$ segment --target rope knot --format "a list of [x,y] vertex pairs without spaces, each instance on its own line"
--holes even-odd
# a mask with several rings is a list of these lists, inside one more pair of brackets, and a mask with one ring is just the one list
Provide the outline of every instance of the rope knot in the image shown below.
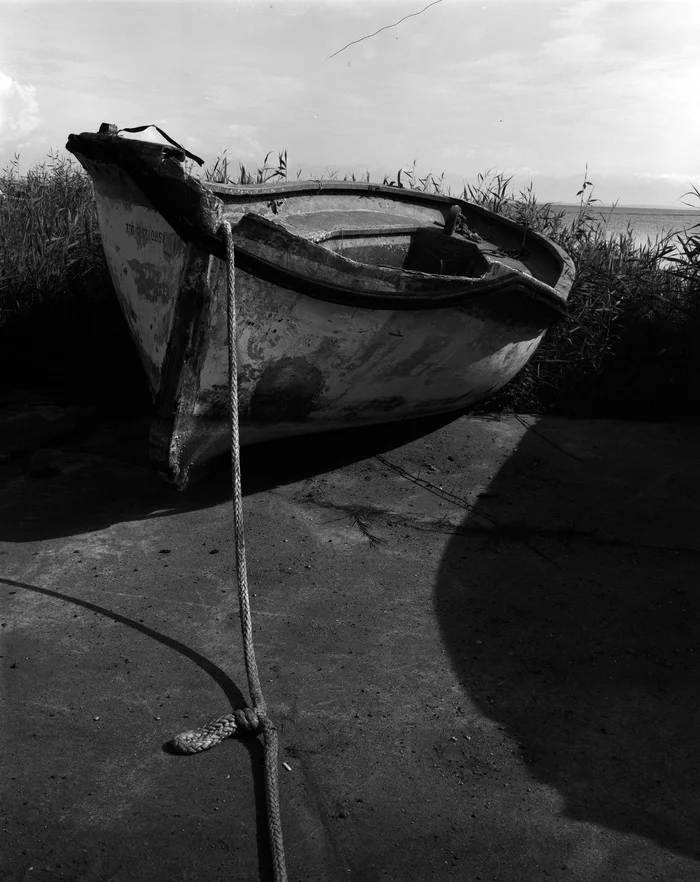
[[233,714],[237,727],[237,733],[238,737],[249,736],[254,736],[263,732],[264,727],[263,722],[264,714],[259,714],[255,709],[248,707],[234,710]]
[[255,736],[268,730],[271,724],[264,709],[245,708],[237,709],[212,721],[198,729],[183,732],[174,737],[169,744],[170,749],[174,752],[181,754],[195,754],[211,748],[228,738],[235,737],[246,737]]

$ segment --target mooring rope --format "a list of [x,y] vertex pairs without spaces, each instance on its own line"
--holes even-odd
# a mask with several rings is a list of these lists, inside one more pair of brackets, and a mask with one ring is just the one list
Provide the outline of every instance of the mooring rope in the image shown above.
[[199,729],[180,733],[171,742],[172,749],[179,753],[192,754],[207,750],[229,737],[263,734],[264,743],[265,786],[270,844],[272,853],[275,882],[287,882],[279,800],[278,761],[278,741],[276,729],[268,716],[255,658],[252,621],[248,588],[243,520],[238,409],[238,378],[236,332],[235,255],[230,223],[224,222],[221,229],[226,242],[227,264],[229,385],[234,537],[238,593],[246,673],[253,707],[241,709],[222,716]]

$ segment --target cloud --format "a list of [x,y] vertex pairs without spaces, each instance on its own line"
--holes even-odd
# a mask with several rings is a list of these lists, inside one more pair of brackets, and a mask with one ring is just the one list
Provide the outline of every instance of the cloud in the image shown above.
[[35,87],[31,85],[23,85],[0,71],[0,143],[7,143],[16,142],[24,138],[40,125],[39,110],[35,95]]
[[688,184],[695,180],[700,180],[700,174],[697,170],[693,172],[683,173],[665,173],[663,174],[639,173],[632,176],[636,179],[640,179],[646,181],[658,182],[676,184]]
[[236,154],[245,157],[263,158],[265,152],[259,139],[259,131],[257,126],[240,124],[231,124],[227,126],[227,146]]

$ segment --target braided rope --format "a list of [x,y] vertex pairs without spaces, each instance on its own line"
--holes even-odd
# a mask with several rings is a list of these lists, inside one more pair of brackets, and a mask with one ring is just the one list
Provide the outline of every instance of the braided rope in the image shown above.
[[170,746],[173,751],[182,754],[193,754],[201,752],[215,746],[225,739],[234,737],[255,736],[264,730],[257,714],[250,708],[243,708],[222,716],[199,728],[181,733],[172,739]]
[[253,631],[247,576],[243,518],[238,411],[238,378],[236,333],[235,256],[230,223],[224,222],[222,229],[226,241],[227,259],[228,335],[231,453],[235,551],[238,592],[245,665],[253,708],[245,708],[220,717],[201,728],[180,733],[169,744],[175,752],[191,754],[203,751],[230,737],[263,733],[266,801],[275,882],[286,882],[287,878],[282,832],[279,796],[278,765],[278,739],[276,729],[268,716],[254,652]]

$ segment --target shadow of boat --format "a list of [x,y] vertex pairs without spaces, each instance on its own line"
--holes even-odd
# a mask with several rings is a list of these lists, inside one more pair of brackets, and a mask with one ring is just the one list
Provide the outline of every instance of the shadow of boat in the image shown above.
[[697,703],[700,661],[697,645],[700,609],[697,574],[698,532],[697,491],[700,480],[696,456],[698,433],[693,427],[659,426],[596,422],[576,423],[544,418],[523,439],[479,500],[483,518],[471,512],[455,530],[440,564],[434,595],[436,613],[450,660],[464,689],[481,713],[505,727],[532,777],[563,795],[565,817],[644,837],[685,856],[700,857],[700,766],[697,749],[700,731]]
[[[227,454],[202,467],[184,493],[165,481],[148,459],[148,419],[141,418],[124,424],[108,419],[85,439],[54,449],[42,450],[2,465],[4,489],[0,503],[0,541],[27,542],[70,536],[98,530],[116,523],[155,518],[217,506],[231,499],[230,461]],[[391,449],[432,432],[456,418],[458,413],[391,424],[275,441],[242,449],[243,493],[248,495],[318,475]]]

